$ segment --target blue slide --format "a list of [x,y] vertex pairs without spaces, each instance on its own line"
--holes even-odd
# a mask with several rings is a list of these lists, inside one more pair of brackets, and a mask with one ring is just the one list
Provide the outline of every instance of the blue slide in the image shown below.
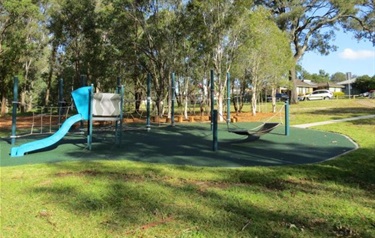
[[78,122],[85,119],[84,118],[81,114],[78,114],[68,118],[62,125],[58,131],[52,135],[46,138],[39,140],[27,143],[20,146],[11,148],[11,156],[14,157],[18,157],[22,156],[26,153],[33,151],[34,151],[48,147],[56,143],[64,137],[72,126],[77,122]]

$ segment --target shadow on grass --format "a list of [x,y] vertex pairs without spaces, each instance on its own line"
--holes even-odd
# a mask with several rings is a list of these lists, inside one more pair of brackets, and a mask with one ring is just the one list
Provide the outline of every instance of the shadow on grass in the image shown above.
[[[293,199],[294,194],[305,194],[314,197],[327,189],[324,184],[332,182],[354,188],[359,186],[370,198],[374,199],[374,174],[366,178],[363,173],[373,171],[372,158],[361,161],[368,163],[370,167],[359,164],[346,165],[351,162],[343,159],[336,163],[329,163],[306,166],[281,167],[269,167],[265,170],[241,169],[219,169],[184,166],[171,166],[165,167],[146,164],[139,166],[134,164],[122,165],[117,163],[109,164],[98,162],[90,162],[51,164],[57,172],[46,179],[63,178],[78,178],[77,182],[85,184],[84,188],[80,185],[64,184],[48,185],[34,188],[31,193],[44,194],[65,209],[81,216],[91,216],[105,213],[105,220],[98,221],[98,226],[111,232],[125,232],[130,236],[141,230],[154,229],[153,224],[170,219],[170,224],[165,225],[175,236],[184,235],[177,233],[192,227],[202,236],[225,236],[246,237],[253,236],[266,237],[315,236],[341,235],[337,221],[347,224],[361,224],[370,229],[358,231],[348,225],[347,229],[354,231],[360,237],[372,237],[371,227],[375,221],[368,217],[354,217],[348,213],[348,218],[340,212],[324,219],[318,219],[325,211],[297,210],[267,204],[264,208],[262,200],[281,205],[286,201]],[[194,178],[200,173],[220,173],[216,180],[185,178],[177,174],[191,173]],[[330,194],[338,194],[336,199],[340,199],[340,188],[331,188]],[[291,176],[303,177],[305,180],[294,181]],[[354,153],[366,153],[370,151],[364,150]],[[296,230],[290,228],[295,225]],[[305,229],[302,234],[300,228]],[[94,191],[103,191],[98,194]]]
[[[50,163],[55,172],[45,179],[56,182],[36,186],[30,191],[38,197],[43,194],[63,210],[82,217],[93,217],[97,227],[110,234],[119,234],[127,236],[142,236],[142,231],[151,230],[156,234],[173,234],[173,236],[185,236],[184,231],[195,232],[196,236],[227,237],[245,237],[254,236],[265,237],[318,236],[323,237],[353,233],[360,237],[372,237],[371,229],[375,222],[373,217],[346,213],[338,210],[331,211],[333,204],[316,204],[313,200],[321,196],[323,191],[339,201],[360,197],[365,198],[354,202],[359,206],[368,207],[372,205],[366,201],[375,199],[374,154],[372,149],[359,149],[348,156],[320,164],[295,166],[296,164],[319,162],[343,151],[352,149],[346,138],[326,132],[293,128],[291,137],[282,136],[282,127],[256,141],[244,144],[245,138],[230,134],[221,127],[220,132],[221,143],[217,152],[212,152],[212,134],[205,126],[166,127],[161,130],[154,129],[149,132],[139,131],[128,131],[124,133],[122,148],[118,148],[112,143],[111,136],[107,139],[103,136],[100,143],[94,142],[93,151],[73,150],[61,150],[57,156],[62,155],[81,161],[76,163]],[[295,165],[283,167],[278,166],[230,169],[217,167],[235,167],[259,165],[286,165]],[[299,204],[298,197],[319,208],[319,211]],[[143,163],[116,162],[116,160],[136,161]],[[342,187],[347,188],[351,194],[342,193]]]

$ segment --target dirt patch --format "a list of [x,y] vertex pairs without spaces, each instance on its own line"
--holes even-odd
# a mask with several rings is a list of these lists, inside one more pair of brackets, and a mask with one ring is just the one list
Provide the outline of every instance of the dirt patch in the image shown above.
[[[36,117],[30,116],[18,116],[16,120],[17,128],[30,128],[34,123],[34,127],[39,127],[42,125],[46,126],[53,125],[58,125],[58,116],[52,116],[46,115],[44,116],[34,116]],[[5,117],[0,117],[0,128],[4,129],[8,128],[10,129],[12,125],[12,117],[7,116]]]
[[[58,116],[52,115],[46,115],[42,116],[35,116],[37,117],[29,116],[17,116],[17,128],[21,129],[24,128],[31,128],[32,124],[35,127],[54,125],[58,125]],[[231,122],[263,122],[276,115],[273,113],[257,113],[256,117],[249,113],[240,113],[236,114],[234,112],[231,116]],[[189,123],[194,122],[209,122],[211,117],[207,116],[192,115],[187,118],[182,118],[179,116],[175,116],[175,122]],[[5,117],[0,117],[0,129],[11,129],[12,123],[12,119],[9,115]],[[124,123],[146,123],[145,120],[137,118],[132,119],[128,119],[124,118]],[[167,123],[171,120],[166,117],[159,118],[151,117],[153,122]],[[100,122],[96,123],[100,125]],[[63,117],[62,121],[65,119]],[[226,115],[223,116],[226,117]]]

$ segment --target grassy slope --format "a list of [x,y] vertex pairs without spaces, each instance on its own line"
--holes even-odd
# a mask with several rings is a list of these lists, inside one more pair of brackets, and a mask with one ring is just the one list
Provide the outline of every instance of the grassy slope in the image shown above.
[[[256,237],[319,237],[342,236],[375,237],[375,119],[322,126],[317,129],[334,131],[348,135],[360,145],[360,149],[337,159],[320,164],[300,166],[272,167],[257,167],[234,169],[167,166],[120,161],[106,162],[101,161],[84,163],[76,162],[1,168],[1,227],[2,237]],[[351,115],[369,113],[365,110],[359,110],[360,105],[351,105],[349,101],[339,105],[340,100],[325,102],[302,102],[297,106],[292,107],[291,123],[296,124],[332,119]],[[311,112],[318,112],[318,116],[311,117]]]

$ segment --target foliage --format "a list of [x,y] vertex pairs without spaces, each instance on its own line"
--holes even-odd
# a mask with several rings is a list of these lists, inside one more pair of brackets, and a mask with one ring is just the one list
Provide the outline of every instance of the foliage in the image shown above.
[[[255,0],[256,4],[262,5],[268,7],[274,16],[274,19],[280,29],[288,33],[290,42],[292,46],[294,55],[295,63],[298,62],[306,51],[316,51],[324,55],[336,50],[336,46],[332,45],[331,42],[335,35],[334,30],[339,24],[344,24],[347,29],[358,31],[359,34],[363,34],[370,38],[374,35],[373,28],[374,21],[367,18],[373,16],[373,1],[364,1],[348,0],[344,1],[330,0],[331,1],[323,0],[304,1],[294,0],[283,0],[279,1],[267,0]],[[294,66],[290,72],[290,80],[294,82],[296,75]],[[297,99],[296,90],[292,90],[292,103],[297,103]],[[371,28],[359,27],[354,27],[358,24],[361,26],[367,25]],[[361,14],[365,12],[368,14]]]
[[[95,84],[98,91],[112,91],[116,86],[118,76],[126,87],[128,93],[127,97],[135,102],[135,108],[139,111],[140,101],[145,99],[146,75],[151,74],[153,97],[159,114],[163,114],[167,107],[169,113],[172,92],[170,88],[170,74],[175,71],[177,79],[186,83],[177,85],[185,95],[184,99],[179,98],[179,105],[186,104],[189,94],[194,94],[199,90],[209,93],[208,74],[212,68],[215,72],[215,90],[218,100],[218,109],[221,116],[226,88],[226,72],[233,72],[233,80],[238,80],[243,95],[257,72],[259,81],[267,81],[268,88],[274,89],[285,76],[285,65],[290,65],[290,77],[295,77],[294,66],[306,50],[316,50],[325,55],[336,48],[330,43],[334,36],[334,31],[339,23],[347,30],[355,30],[361,38],[370,39],[372,34],[369,30],[373,23],[371,10],[374,4],[369,1],[324,1],[320,0],[308,1],[284,1],[256,0],[257,7],[252,0],[227,0],[213,1],[191,0],[185,1],[169,0],[151,1],[109,0],[55,1],[7,0],[0,3],[0,82],[1,112],[3,114],[11,98],[12,75],[18,75],[20,79],[20,99],[23,110],[30,110],[35,102],[47,105],[57,104],[57,81],[64,78],[65,94],[84,84]],[[259,11],[263,11],[263,20],[249,22]],[[291,44],[295,62],[291,65],[287,59]],[[285,37],[271,23],[271,19],[286,36],[290,44],[285,44]],[[257,68],[256,62],[260,62],[271,70]],[[204,95],[202,107],[209,104],[208,95]],[[263,22],[269,31],[261,30]],[[260,35],[254,35],[255,28]]]
[[41,56],[37,53],[39,52],[38,43],[39,42],[38,29],[39,12],[36,4],[29,0],[25,0],[19,1],[17,0],[1,1],[0,12],[0,82],[1,112],[2,116],[5,112],[8,94],[8,92],[11,92],[13,75],[20,74],[20,83],[21,87],[26,85],[29,74],[32,74],[30,66],[32,66],[30,60],[34,60]]
[[333,97],[336,98],[343,98],[345,95],[345,93],[343,92],[333,92]]
[[347,78],[345,73],[341,72],[338,72],[334,73],[332,76],[331,74],[330,80],[333,82],[338,82],[345,81]]
[[357,88],[358,89],[362,92],[367,92],[370,90],[375,89],[375,76],[371,77],[367,75],[362,76],[358,77],[357,76],[355,83],[353,83],[353,87]]
[[310,75],[311,76],[305,78],[305,79],[309,79],[313,82],[318,83],[322,83],[329,82],[329,74],[327,73],[323,70],[319,70],[319,74],[314,73]]
[[250,84],[252,89],[252,111],[255,116],[257,110],[256,106],[260,92],[266,89],[272,89],[275,97],[275,90],[280,86],[284,86],[286,85],[281,85],[282,79],[286,74],[293,63],[292,59],[291,52],[288,46],[288,40],[285,34],[281,32],[270,18],[269,12],[262,8],[258,8],[249,14],[247,20],[248,30],[243,32],[244,42],[239,53],[239,57],[237,58],[235,72],[238,78]]
[[363,39],[368,40],[374,44],[375,46],[375,2],[371,0],[363,0],[358,2],[357,12],[355,16],[348,16],[346,21],[342,22],[343,27],[345,30],[354,32],[357,39],[359,40]]

